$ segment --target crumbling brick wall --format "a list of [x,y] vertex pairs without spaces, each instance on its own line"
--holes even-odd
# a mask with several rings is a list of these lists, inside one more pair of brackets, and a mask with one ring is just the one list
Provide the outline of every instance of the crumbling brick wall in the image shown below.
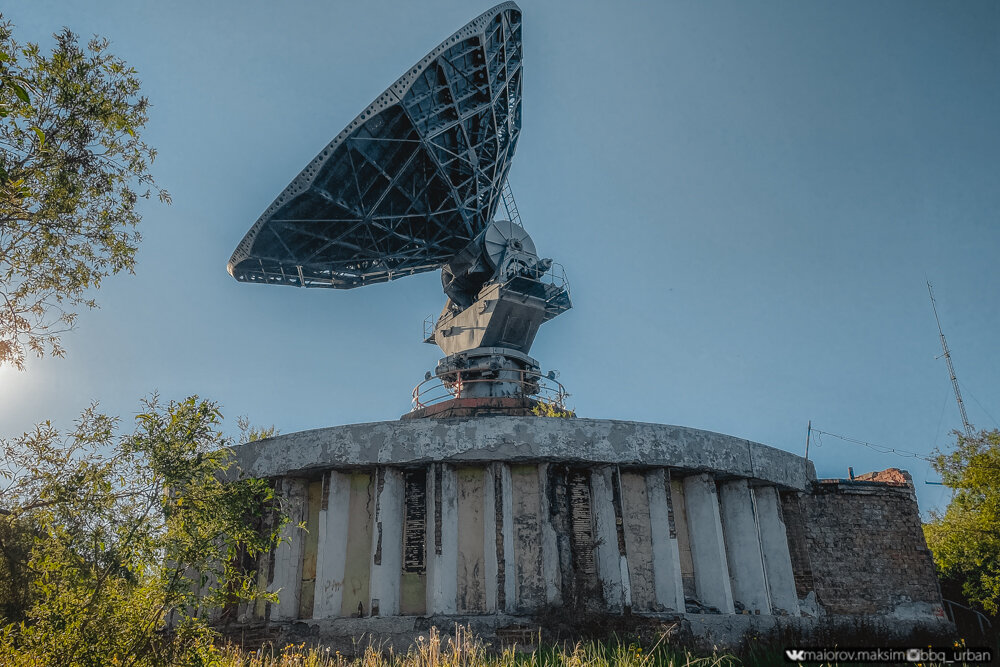
[[931,557],[924,538],[911,479],[904,471],[890,469],[851,480],[821,480],[814,483],[810,493],[784,497],[783,503],[797,585],[804,588],[811,582],[820,603],[830,614],[873,614],[891,612],[899,603],[923,602],[941,606],[941,596]]
[[806,521],[802,506],[801,493],[797,492],[781,493],[781,503],[797,595],[801,599],[814,590],[814,586],[809,553],[808,534],[806,530]]

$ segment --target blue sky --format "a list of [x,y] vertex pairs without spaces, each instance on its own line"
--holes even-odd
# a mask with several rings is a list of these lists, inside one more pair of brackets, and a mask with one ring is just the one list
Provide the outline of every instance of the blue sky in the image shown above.
[[[531,352],[546,369],[557,368],[580,416],[670,423],[723,432],[801,453],[809,419],[816,428],[922,454],[949,443],[960,424],[924,282],[932,280],[971,421],[990,429],[1000,417],[1000,271],[1000,4],[993,2],[524,2],[524,125],[511,177],[523,220],[539,250],[567,267],[575,308],[543,327]],[[238,241],[264,208],[316,153],[404,70],[489,4],[464,1],[392,2],[79,2],[33,0],[7,4],[17,39],[41,41],[63,26],[112,38],[113,51],[137,67],[153,107],[146,137],[160,152],[153,173],[174,198],[173,206],[146,205],[136,275],[110,278],[97,296],[103,308],[82,314],[76,330],[64,336],[67,359],[31,360],[25,374],[0,368],[0,435],[13,435],[44,419],[66,426],[93,400],[129,421],[150,391],[175,399],[194,393],[219,401],[230,420],[241,414],[286,432],[346,423],[392,419],[409,410],[410,390],[442,355],[421,341],[422,321],[444,303],[437,273],[345,292],[246,285],[229,278],[224,265]],[[948,499],[927,464],[824,437],[810,452],[821,477],[899,466],[911,470],[924,511]]]

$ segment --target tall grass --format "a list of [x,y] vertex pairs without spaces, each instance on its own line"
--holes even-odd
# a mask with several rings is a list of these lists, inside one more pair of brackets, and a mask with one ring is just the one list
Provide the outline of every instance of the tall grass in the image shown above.
[[370,645],[350,656],[325,648],[308,647],[304,644],[287,646],[281,651],[266,648],[250,653],[230,644],[223,650],[219,667],[551,667],[561,666],[572,667],[734,667],[743,663],[734,656],[718,654],[706,657],[699,657],[685,650],[659,643],[647,649],[635,644],[617,640],[579,642],[571,645],[544,645],[529,647],[509,646],[497,649],[485,644],[467,629],[457,626],[453,637],[442,637],[436,628],[431,628],[428,637],[422,637],[405,653],[395,653],[393,649]]

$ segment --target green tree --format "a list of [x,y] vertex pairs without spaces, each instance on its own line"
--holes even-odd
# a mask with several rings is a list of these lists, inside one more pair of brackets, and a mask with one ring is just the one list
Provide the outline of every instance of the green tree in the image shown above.
[[972,438],[958,432],[956,448],[948,453],[938,453],[933,465],[945,485],[953,490],[953,497],[943,514],[934,512],[924,528],[927,541],[942,577],[960,583],[966,599],[992,614],[1000,613],[1000,430],[982,431]]
[[141,139],[140,132],[148,120],[149,102],[140,93],[140,82],[135,70],[108,52],[109,41],[95,37],[84,47],[68,28],[56,34],[52,54],[44,55],[36,44],[19,45],[13,38],[12,26],[0,16],[0,362],[23,369],[26,353],[64,355],[59,335],[73,326],[79,308],[97,306],[90,293],[107,275],[134,270],[140,218],[137,200],[154,196],[167,203],[170,195],[157,187],[148,169],[157,153]]
[[[17,535],[4,567],[22,578],[6,608],[21,607],[0,622],[0,653],[16,664],[102,665],[107,664],[162,665],[211,653],[212,635],[205,612],[275,597],[263,591],[252,565],[262,553],[276,546],[282,521],[270,486],[262,480],[225,481],[236,477],[228,438],[222,433],[220,412],[215,404],[192,397],[180,403],[159,404],[155,399],[146,402],[132,433],[118,435],[118,421],[91,408],[84,412],[72,432],[63,435],[48,422],[14,440],[1,442],[5,456],[0,475],[5,482],[0,494],[0,535]],[[174,631],[162,633],[169,615]]]

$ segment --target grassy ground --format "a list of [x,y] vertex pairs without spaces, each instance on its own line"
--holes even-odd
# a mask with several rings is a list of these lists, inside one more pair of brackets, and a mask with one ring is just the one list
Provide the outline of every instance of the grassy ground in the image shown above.
[[[283,650],[263,649],[256,652],[246,652],[231,645],[224,649],[221,667],[550,667],[607,667],[619,665],[629,667],[755,667],[769,665],[788,665],[780,648],[772,644],[744,647],[739,657],[731,653],[717,652],[707,657],[661,641],[645,648],[636,643],[613,638],[597,641],[584,641],[573,644],[519,647],[513,646],[498,650],[483,643],[466,629],[458,627],[453,637],[442,637],[434,628],[404,655],[376,646],[360,648],[350,656],[328,649],[308,648],[305,644],[288,646]],[[837,667],[831,663],[809,663],[818,667]]]
[[248,653],[232,646],[226,647],[221,667],[493,667],[531,667],[535,666],[600,667],[619,665],[627,667],[731,667],[748,664],[731,655],[718,654],[706,657],[698,657],[684,650],[661,644],[645,649],[637,644],[619,641],[581,642],[571,646],[507,647],[499,651],[485,645],[465,629],[457,628],[454,637],[442,638],[433,627],[428,637],[422,638],[407,654],[399,654],[370,645],[356,656],[350,657],[328,649],[308,648],[304,645],[290,646],[281,651],[266,650]]

